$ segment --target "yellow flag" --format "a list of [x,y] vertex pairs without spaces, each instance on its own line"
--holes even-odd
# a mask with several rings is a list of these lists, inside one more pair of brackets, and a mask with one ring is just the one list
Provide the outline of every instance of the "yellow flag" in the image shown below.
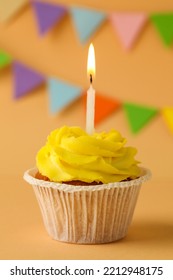
[[9,19],[14,15],[27,3],[28,3],[28,0],[0,0],[0,21],[5,21]]
[[167,107],[163,109],[162,110],[163,117],[169,128],[172,133],[173,133],[173,107]]

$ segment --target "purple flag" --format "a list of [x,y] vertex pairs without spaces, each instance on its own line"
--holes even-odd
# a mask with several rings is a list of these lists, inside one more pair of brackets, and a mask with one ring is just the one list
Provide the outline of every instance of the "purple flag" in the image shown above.
[[45,79],[42,75],[26,67],[20,63],[18,62],[14,62],[13,65],[14,83],[14,98],[19,98],[31,91],[40,85],[44,83]]
[[42,36],[44,34],[58,22],[62,19],[62,17],[66,14],[67,10],[64,6],[62,6],[54,4],[45,3],[37,1],[33,0],[35,1],[32,1],[32,4],[35,11],[38,24],[39,32]]

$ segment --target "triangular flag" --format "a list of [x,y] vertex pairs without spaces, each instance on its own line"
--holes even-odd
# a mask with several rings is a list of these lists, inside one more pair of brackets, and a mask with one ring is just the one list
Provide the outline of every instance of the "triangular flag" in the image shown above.
[[15,98],[19,98],[24,95],[31,91],[40,85],[44,83],[45,79],[41,74],[30,69],[18,62],[14,62],[13,66],[14,82],[14,96]]
[[42,35],[46,33],[48,31],[57,23],[61,20],[66,13],[67,11],[65,7],[59,5],[47,3],[43,3],[39,1],[34,0],[33,2],[32,0],[32,4],[35,11],[38,24],[39,32]]
[[[121,104],[118,100],[113,99],[109,97],[98,94],[98,92],[97,91],[95,98],[95,125],[96,125],[107,117],[118,109],[120,109],[119,108]],[[84,94],[84,95],[85,109],[86,107],[86,102],[87,94]]]
[[162,112],[164,119],[166,122],[171,132],[173,133],[173,107],[167,107],[163,109]]
[[134,44],[134,43],[142,30],[147,20],[147,15],[144,13],[112,13],[110,16],[110,18],[111,22],[121,41],[125,49],[130,49]]
[[0,0],[0,21],[4,21],[9,19],[13,16],[27,3],[28,3],[28,0]]
[[81,42],[84,43],[85,43],[96,30],[102,23],[105,19],[106,17],[105,13],[96,11],[95,10],[78,8],[76,7],[74,7],[70,9],[74,23],[75,27],[77,31]]
[[75,100],[81,95],[81,88],[62,81],[57,79],[49,79],[48,84],[49,89],[50,105],[50,109],[52,113],[56,113],[58,112],[67,106]]
[[136,133],[143,127],[155,116],[158,111],[156,108],[149,107],[135,104],[131,103],[124,103],[123,106],[129,122],[129,124],[133,133]]
[[10,56],[6,53],[0,50],[0,68],[2,68],[10,64],[12,60]]
[[160,35],[164,42],[167,46],[171,45],[171,44],[173,41],[173,13],[156,13],[158,14],[153,14],[151,15],[151,19],[157,29],[160,34]]

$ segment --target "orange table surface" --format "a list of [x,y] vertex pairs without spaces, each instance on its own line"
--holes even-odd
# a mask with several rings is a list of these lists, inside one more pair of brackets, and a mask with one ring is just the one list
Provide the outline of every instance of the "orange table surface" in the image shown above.
[[0,234],[0,259],[79,259],[84,260],[93,259],[103,259],[107,260],[120,259],[173,259],[173,205],[172,201],[173,193],[173,181],[157,181],[153,179],[143,185],[141,190],[131,226],[125,239],[113,243],[96,245],[81,245],[64,243],[53,240],[49,237],[44,227],[42,220],[41,215],[32,187],[27,184],[23,179],[21,173],[21,176],[10,175],[9,177],[4,175],[1,179],[0,198],[1,227]]

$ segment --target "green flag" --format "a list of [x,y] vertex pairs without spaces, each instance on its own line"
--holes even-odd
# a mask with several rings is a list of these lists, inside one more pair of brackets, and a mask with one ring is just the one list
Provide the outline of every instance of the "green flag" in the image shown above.
[[148,107],[135,104],[131,103],[124,103],[123,106],[129,122],[130,127],[133,133],[136,133],[144,126],[155,116],[158,111],[156,108]]
[[158,14],[153,14],[151,15],[151,19],[153,23],[158,31],[161,37],[166,45],[169,46],[172,44],[173,40],[173,13],[156,13]]
[[11,57],[7,54],[0,50],[0,68],[2,68],[11,63]]

